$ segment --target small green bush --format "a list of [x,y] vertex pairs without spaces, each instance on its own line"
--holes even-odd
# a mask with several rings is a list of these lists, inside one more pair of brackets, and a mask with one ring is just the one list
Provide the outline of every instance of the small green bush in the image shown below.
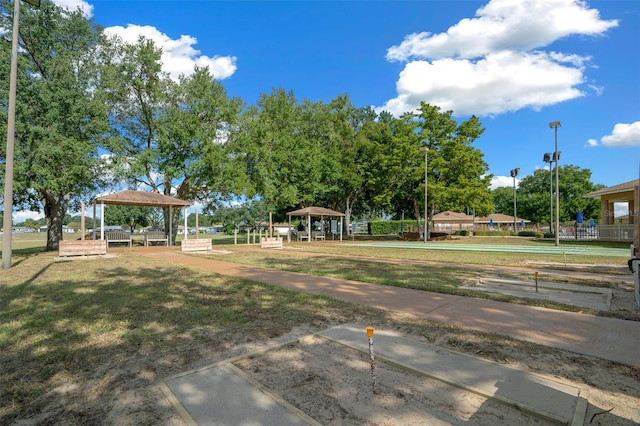
[[474,235],[481,236],[509,236],[514,234],[510,231],[501,231],[481,230],[476,230],[475,232],[474,230]]
[[372,221],[368,223],[369,231],[369,235],[385,235],[398,234],[402,232],[406,232],[409,226],[413,227],[417,227],[417,222],[414,220],[407,220],[403,221],[395,220],[390,220],[388,221]]
[[542,238],[544,237],[544,233],[540,231],[521,231],[516,235],[524,237],[529,237]]

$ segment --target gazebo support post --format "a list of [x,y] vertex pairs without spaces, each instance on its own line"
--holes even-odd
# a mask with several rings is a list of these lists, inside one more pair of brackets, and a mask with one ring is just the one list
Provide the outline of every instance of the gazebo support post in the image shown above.
[[104,215],[105,205],[103,201],[101,204],[101,240],[104,240],[105,236],[104,229],[104,219],[105,213]]
[[85,205],[83,201],[81,204],[81,232],[82,232],[81,236],[81,240],[84,241],[85,239]]

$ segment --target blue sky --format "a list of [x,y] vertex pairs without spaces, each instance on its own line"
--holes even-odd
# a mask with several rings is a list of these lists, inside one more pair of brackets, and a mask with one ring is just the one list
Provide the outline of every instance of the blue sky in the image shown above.
[[479,117],[486,130],[474,145],[483,152],[491,174],[495,175],[492,187],[513,185],[509,171],[519,166],[521,178],[544,166],[543,153],[554,151],[554,133],[548,122],[562,121],[557,135],[562,164],[572,164],[592,170],[592,182],[610,186],[638,178],[640,162],[640,1],[518,0],[462,1],[137,1],[55,1],[59,4],[80,8],[111,33],[133,41],[142,33],[164,49],[163,67],[175,77],[192,72],[194,64],[208,65],[230,94],[253,104],[259,95],[280,87],[293,91],[299,100],[328,101],[341,94],[348,94],[354,105],[385,109],[397,115],[415,108],[421,100],[452,111],[459,122],[473,114]]

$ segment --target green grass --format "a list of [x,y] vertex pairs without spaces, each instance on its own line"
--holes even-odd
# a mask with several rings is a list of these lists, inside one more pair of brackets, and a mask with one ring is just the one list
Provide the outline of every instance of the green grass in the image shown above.
[[[114,366],[132,357],[151,357],[155,359],[175,353],[186,360],[190,359],[189,348],[193,344],[220,347],[241,336],[247,341],[263,340],[283,334],[295,327],[321,320],[328,315],[339,316],[338,311],[358,312],[362,309],[322,297],[166,264],[124,253],[115,258],[100,258],[55,262],[53,254],[43,253],[26,257],[0,275],[0,425],[38,413],[46,404],[46,393],[70,380],[89,381],[95,371],[106,366]],[[182,367],[181,361],[166,367],[165,375]],[[114,392],[116,388],[107,388],[104,392]]]
[[[466,264],[522,267],[538,263],[557,263],[571,265],[609,265],[613,267],[625,267],[627,261],[627,257],[600,255],[582,254],[568,255],[549,253],[517,253],[447,250],[429,250],[405,248],[371,246],[366,244],[358,245],[358,238],[354,244],[349,240],[342,243],[296,243],[292,244],[296,251],[351,256],[359,256],[364,258],[414,260],[456,264]],[[537,240],[522,238],[486,237],[474,237],[455,239],[436,243],[440,245],[450,245],[454,246],[462,244],[521,246],[536,248],[554,247],[553,241]],[[629,249],[629,245],[624,243],[608,243],[573,241],[562,241],[561,246],[573,247]],[[408,248],[415,243],[406,243]],[[240,243],[237,247],[247,246]],[[398,242],[397,237],[394,241]]]
[[[298,326],[321,323],[330,317],[342,322],[366,319],[375,321],[390,314],[321,297],[159,262],[138,256],[128,249],[113,249],[116,257],[54,262],[57,253],[44,253],[44,234],[24,234],[13,238],[13,266],[0,274],[0,425],[40,414],[51,402],[51,395],[71,384],[87,385],[93,392],[68,407],[59,407],[60,417],[68,424],[100,423],[110,410],[101,397],[120,393],[124,385],[111,377],[124,376],[132,388],[141,388],[149,384],[136,382],[141,363],[158,377],[166,377],[189,367],[207,350],[232,347],[239,342],[259,341],[282,335]],[[283,251],[260,250],[239,238],[240,245],[215,244],[214,248],[229,248],[234,254],[219,256],[221,260],[249,263],[269,267],[375,283],[457,294],[468,294],[458,288],[462,278],[472,277],[480,273],[479,265],[500,264],[516,266],[533,258],[550,262],[563,262],[561,255],[526,256],[511,253],[443,252],[352,246],[334,243],[298,243]],[[549,244],[521,239],[496,239],[505,244]],[[217,236],[213,243],[233,243],[233,237]],[[610,259],[603,257],[592,263],[620,262],[620,258]],[[576,263],[588,263],[588,259],[578,255],[570,259]],[[491,295],[500,300],[516,300],[510,297]],[[548,304],[557,309],[571,309],[565,306]],[[474,237],[463,242],[481,241]],[[353,255],[361,256],[356,259],[344,258]],[[431,265],[423,261],[443,262]]]
[[[304,253],[294,253],[290,251],[240,250],[228,254],[214,255],[198,255],[202,257],[211,257],[230,262],[258,266],[268,268],[357,281],[440,293],[483,298],[568,311],[598,313],[597,311],[550,301],[522,298],[502,294],[480,292],[459,288],[469,280],[478,279],[487,274],[486,269],[472,265],[441,265],[409,260],[392,260],[392,253],[384,260],[376,258],[352,258],[334,255],[337,250],[333,250],[333,255],[307,257]],[[492,277],[524,280],[530,279],[533,286],[535,282],[534,269],[528,275],[521,272],[511,272],[498,269],[491,271]],[[538,276],[540,281],[552,281],[587,285],[602,286],[601,282],[582,279],[565,278],[559,279],[543,273]]]

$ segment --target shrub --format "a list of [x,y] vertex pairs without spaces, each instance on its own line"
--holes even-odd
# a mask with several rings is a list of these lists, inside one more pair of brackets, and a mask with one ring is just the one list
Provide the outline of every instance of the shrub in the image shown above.
[[391,220],[389,221],[371,221],[368,223],[369,231],[369,235],[385,235],[398,234],[404,231],[405,233],[409,227],[416,227],[418,223],[414,220],[407,220],[403,221],[397,220]]
[[540,231],[521,231],[516,235],[524,237],[529,237],[542,238],[544,237],[544,233]]

